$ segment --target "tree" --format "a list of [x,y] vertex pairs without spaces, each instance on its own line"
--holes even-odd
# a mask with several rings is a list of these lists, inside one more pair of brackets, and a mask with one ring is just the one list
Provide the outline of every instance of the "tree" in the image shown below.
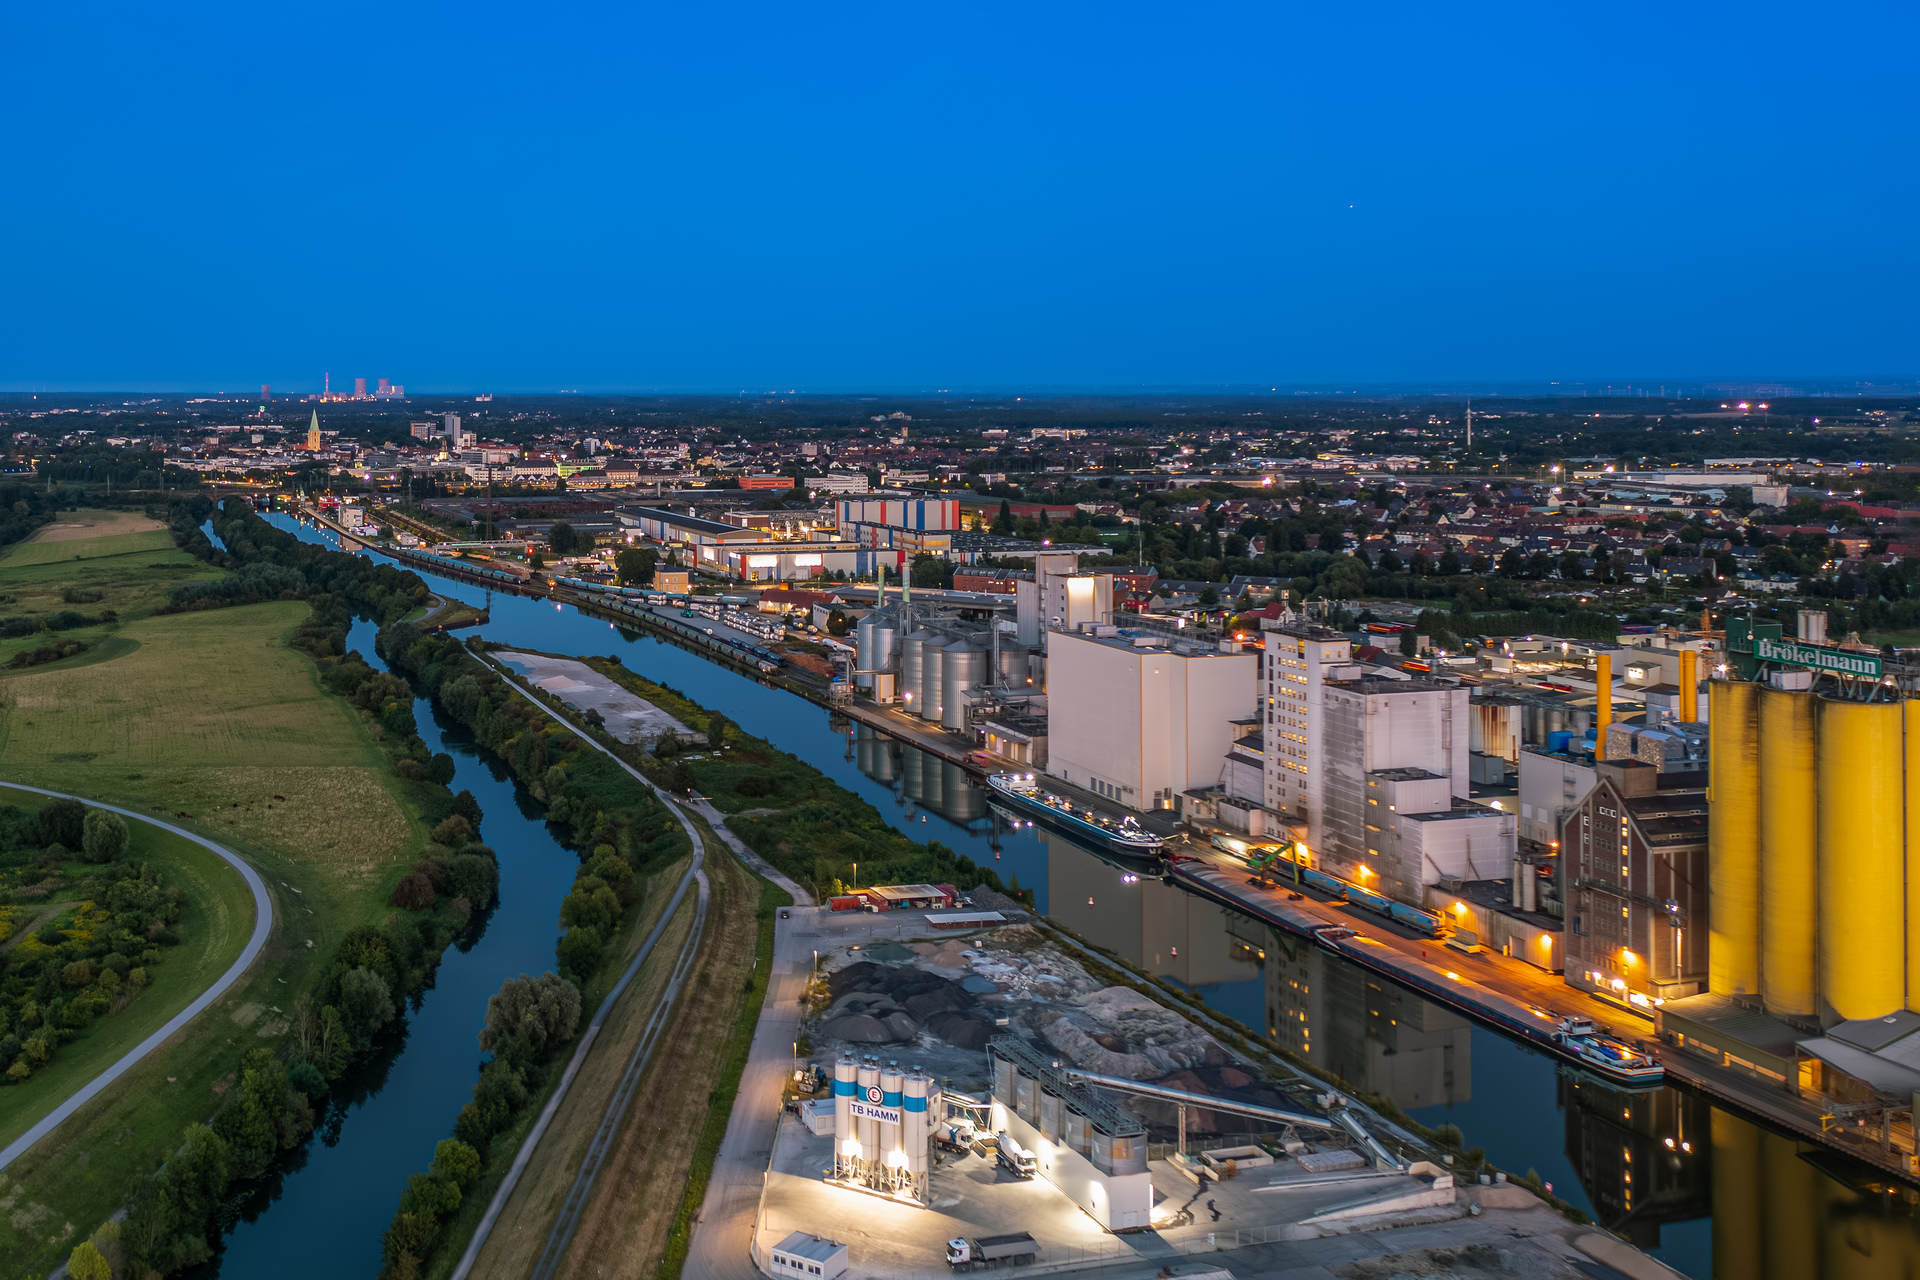
[[87,812],[83,825],[82,845],[84,860],[91,863],[110,863],[118,860],[125,852],[129,837],[128,827],[118,815],[102,809],[92,809]]
[[67,1265],[67,1273],[71,1280],[112,1280],[112,1271],[106,1260],[90,1240],[81,1243],[72,1250]]
[[1405,628],[1399,634],[1399,650],[1402,655],[1408,657],[1417,656],[1417,632],[1411,628]]
[[1440,575],[1449,576],[1460,574],[1462,567],[1462,562],[1457,552],[1450,548],[1440,555],[1437,568]]
[[1014,527],[1012,514],[1009,500],[1003,498],[999,511],[992,525],[991,532],[998,535],[1012,536]]
[[615,558],[616,571],[622,585],[645,586],[652,582],[659,555],[656,550],[641,548],[627,548],[618,552]]
[[390,986],[384,978],[366,968],[354,968],[341,976],[339,1007],[347,1031],[355,1047],[362,1050],[370,1047],[374,1035],[396,1016],[390,996]]
[[574,529],[567,521],[557,521],[551,526],[548,537],[548,545],[555,555],[571,555],[578,549],[579,539]]
[[88,810],[79,800],[63,798],[53,801],[41,810],[37,822],[36,844],[58,844],[69,850],[82,847],[84,825]]
[[829,634],[836,637],[844,637],[848,631],[848,625],[846,617],[843,611],[836,608],[831,611],[828,618],[827,629]]

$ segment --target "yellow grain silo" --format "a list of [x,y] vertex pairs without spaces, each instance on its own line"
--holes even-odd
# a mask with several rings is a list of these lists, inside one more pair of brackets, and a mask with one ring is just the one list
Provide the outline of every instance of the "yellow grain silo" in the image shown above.
[[1822,1221],[1819,1214],[1821,1173],[1800,1158],[1795,1139],[1764,1131],[1760,1136],[1762,1239],[1762,1268],[1757,1274],[1763,1280],[1807,1280],[1820,1275]]
[[1920,700],[1909,699],[1901,702],[1904,717],[1906,743],[1916,758],[1905,767],[1906,878],[1905,914],[1906,918],[1907,1009],[1920,1012]]
[[1758,831],[1757,826],[1757,685],[1742,681],[1714,680],[1709,685],[1709,990],[1722,995],[1760,995]]
[[1758,823],[1762,995],[1767,1013],[1808,1017],[1817,1013],[1816,952],[1817,914],[1815,720],[1813,694],[1761,687],[1758,691]]
[[1817,703],[1819,985],[1823,1014],[1848,1020],[1879,1017],[1905,1007],[1905,896],[1904,713],[1900,703],[1867,703],[1820,698]]

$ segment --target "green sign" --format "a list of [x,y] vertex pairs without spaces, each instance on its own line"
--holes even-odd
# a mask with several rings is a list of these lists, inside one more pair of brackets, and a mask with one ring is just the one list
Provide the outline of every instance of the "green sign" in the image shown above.
[[1782,663],[1828,671],[1844,675],[1880,679],[1883,674],[1882,660],[1879,655],[1807,645],[1788,640],[1757,637],[1753,640],[1755,660]]

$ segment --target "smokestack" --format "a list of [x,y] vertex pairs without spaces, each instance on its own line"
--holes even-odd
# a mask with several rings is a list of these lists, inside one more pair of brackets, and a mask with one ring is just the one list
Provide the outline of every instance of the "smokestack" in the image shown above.
[[261,384],[261,398],[262,402],[270,401],[270,384]]
[[1607,730],[1611,722],[1611,655],[1601,653],[1597,658],[1597,671],[1596,675],[1597,697],[1595,717],[1596,744],[1595,749],[1595,761],[1605,760]]
[[1680,652],[1680,671],[1679,720],[1684,723],[1691,723],[1698,720],[1698,692],[1697,653],[1690,649]]

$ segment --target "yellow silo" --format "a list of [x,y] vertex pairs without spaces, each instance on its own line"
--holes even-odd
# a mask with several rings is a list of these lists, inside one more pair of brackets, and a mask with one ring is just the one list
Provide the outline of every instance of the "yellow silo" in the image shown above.
[[1758,691],[1758,823],[1762,995],[1767,1013],[1813,1017],[1817,1012],[1816,955],[1817,920],[1815,719],[1813,694],[1761,687]]
[[1920,764],[1920,700],[1909,699],[1902,702],[1906,743],[1915,749],[1916,759],[1905,769],[1906,879],[1906,972],[1907,1008],[1920,1013],[1920,769],[1912,766]]
[[1820,698],[1817,703],[1818,766],[1818,975],[1823,1016],[1849,1020],[1879,1017],[1905,1007],[1905,896],[1904,712],[1900,703],[1866,703]]
[[1760,1135],[1761,1183],[1762,1268],[1757,1274],[1764,1280],[1808,1280],[1819,1275],[1821,1223],[1819,1212],[1821,1173],[1800,1158],[1796,1139],[1765,1131]]
[[1758,780],[1757,721],[1758,686],[1744,681],[1712,680],[1709,686],[1709,990],[1722,995],[1760,995],[1758,830],[1756,793]]

